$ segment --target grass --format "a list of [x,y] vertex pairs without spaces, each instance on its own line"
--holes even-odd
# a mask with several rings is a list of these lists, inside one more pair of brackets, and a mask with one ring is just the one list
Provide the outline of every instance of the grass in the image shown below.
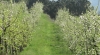
[[67,51],[66,50],[66,49],[63,43],[65,42],[63,41],[61,32],[58,26],[48,18],[48,16],[44,14],[43,13],[40,20],[37,24],[37,25],[34,30],[32,39],[30,43],[24,50],[24,51],[21,52],[20,55],[67,55],[65,54],[70,55],[71,55],[71,52]]

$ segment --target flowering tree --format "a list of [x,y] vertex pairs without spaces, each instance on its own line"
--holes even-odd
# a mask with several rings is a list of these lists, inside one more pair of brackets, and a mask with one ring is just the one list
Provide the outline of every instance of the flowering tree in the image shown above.
[[58,15],[56,19],[57,19],[56,22],[61,28],[65,36],[64,35],[64,40],[67,42],[64,44],[68,44],[65,46],[69,46],[69,48],[72,52],[73,53],[77,55],[99,55],[99,51],[100,47],[99,45],[100,41],[99,40],[100,36],[99,32],[100,34],[100,29],[99,31],[100,25],[100,21],[99,23],[100,19],[100,16],[97,15],[95,11],[90,11],[92,12],[87,11],[87,13],[83,15],[82,15],[79,17],[77,17],[69,15],[68,11],[65,10],[67,9],[62,9],[58,11]]

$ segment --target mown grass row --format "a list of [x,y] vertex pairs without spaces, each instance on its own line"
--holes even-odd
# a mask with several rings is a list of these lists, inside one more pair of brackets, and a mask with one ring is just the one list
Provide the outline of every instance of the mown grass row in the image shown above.
[[32,41],[30,42],[29,46],[28,46],[23,50],[25,51],[22,51],[20,55],[67,55],[65,54],[70,55],[71,55],[70,49],[69,51],[66,47],[65,47],[63,39],[63,35],[59,28],[59,26],[58,26],[53,22],[49,19],[47,15],[43,14],[41,17],[41,18],[38,24],[33,33]]

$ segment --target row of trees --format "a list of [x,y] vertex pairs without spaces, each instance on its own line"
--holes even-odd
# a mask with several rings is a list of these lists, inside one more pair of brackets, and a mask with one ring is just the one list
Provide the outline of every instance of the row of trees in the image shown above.
[[29,9],[34,5],[32,4],[37,2],[36,1],[42,2],[44,5],[44,9],[43,7],[44,13],[45,13],[49,14],[51,18],[54,18],[54,20],[56,16],[59,9],[66,7],[68,9],[69,9],[70,14],[77,16],[81,15],[82,13],[86,13],[86,9],[87,11],[90,6],[90,2],[87,0],[59,0],[55,1],[45,0],[12,0],[10,1],[16,2],[25,1],[27,5],[27,6]]
[[66,7],[68,9],[69,9],[70,14],[78,16],[82,14],[82,13],[86,13],[86,9],[87,11],[90,5],[90,2],[87,0],[59,0],[55,1],[45,0],[28,0],[27,3],[28,8],[30,8],[34,2],[35,3],[37,1],[39,1],[43,3],[44,5],[44,9],[43,7],[44,13],[45,13],[49,14],[51,18],[55,18],[59,9]]
[[35,3],[34,7],[32,7],[29,11],[27,8],[25,2],[16,3],[12,3],[4,1],[1,1],[0,4],[0,55],[18,55],[19,52],[22,51],[25,46],[28,46],[26,45],[30,42],[28,41],[31,40],[33,29],[34,31],[34,26],[36,26],[36,24],[38,21],[40,17],[43,12],[42,7],[43,9],[43,4],[41,3]]
[[71,16],[68,11],[65,10],[67,9],[60,9],[57,14],[58,14],[55,22],[61,27],[62,31],[64,34],[64,40],[67,42],[65,43],[66,47],[70,47],[69,48],[72,52],[73,53],[76,55],[100,55],[100,16],[97,15],[95,11],[90,11],[92,12],[87,11],[87,13],[83,15],[79,16],[81,17]]

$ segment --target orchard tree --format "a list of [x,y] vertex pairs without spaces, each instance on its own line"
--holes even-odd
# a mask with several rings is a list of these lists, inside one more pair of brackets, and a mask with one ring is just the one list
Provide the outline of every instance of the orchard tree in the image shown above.
[[41,2],[46,5],[47,3],[48,5],[49,0],[27,0],[27,6],[29,9],[34,5],[32,4],[38,2],[36,1]]

